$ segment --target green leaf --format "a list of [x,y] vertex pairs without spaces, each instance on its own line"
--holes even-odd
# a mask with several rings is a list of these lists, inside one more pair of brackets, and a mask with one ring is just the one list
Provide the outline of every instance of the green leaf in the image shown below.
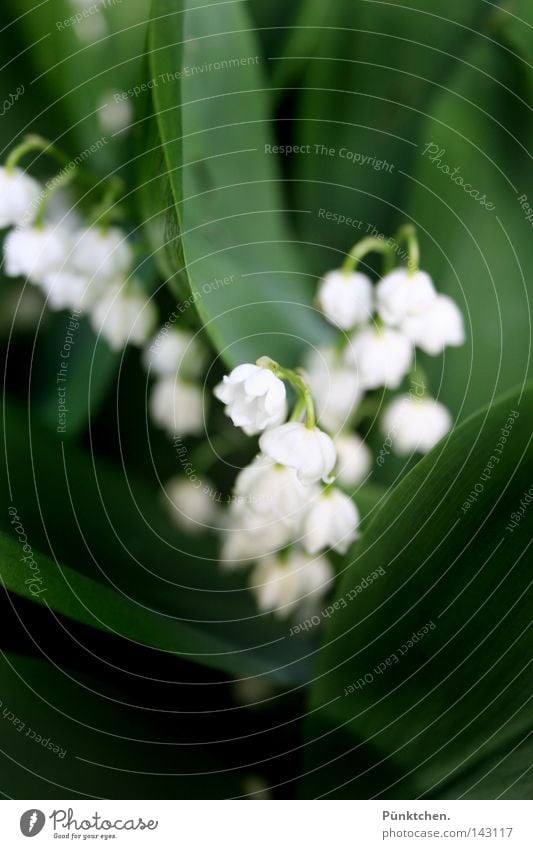
[[107,129],[100,121],[99,108],[102,104],[115,104],[114,95],[128,90],[138,76],[147,24],[145,6],[140,3],[117,3],[95,4],[87,9],[78,8],[67,0],[49,0],[36,4],[29,0],[8,0],[12,29],[19,31],[26,46],[31,43],[33,49],[18,59],[14,54],[12,60],[14,67],[32,61],[34,70],[32,88],[45,93],[45,110],[41,101],[26,132],[43,133],[42,122],[46,121],[49,110],[61,114],[65,123],[55,141],[61,147],[68,136],[75,155],[83,154],[85,163],[93,170],[104,169],[119,163],[124,135]]
[[61,313],[50,316],[50,321],[41,329],[35,343],[34,364],[31,395],[40,419],[54,432],[62,433],[66,439],[74,438],[85,429],[89,420],[100,408],[114,382],[120,364],[120,356],[109,348],[105,341],[96,337],[87,319]]
[[459,61],[491,10],[475,3],[451,2],[442,17],[442,4],[435,0],[422,4],[357,2],[344,0],[326,5],[327,23],[322,23],[318,42],[312,51],[295,43],[292,56],[287,54],[283,61],[289,65],[309,59],[308,69],[299,92],[295,141],[306,148],[304,153],[294,155],[290,161],[296,207],[309,209],[312,214],[296,217],[299,236],[315,245],[311,255],[318,273],[341,264],[342,256],[354,243],[366,235],[384,233],[388,238],[403,221],[403,200],[409,184],[405,173],[417,155],[416,141],[426,114]]
[[[7,509],[15,507],[31,545],[46,556],[46,570],[55,592],[47,599],[50,606],[80,621],[88,622],[82,605],[77,603],[53,562],[65,563],[70,581],[90,610],[101,611],[102,626],[114,627],[119,633],[213,667],[238,674],[266,674],[285,686],[302,684],[312,675],[313,643],[306,639],[297,642],[288,638],[289,626],[259,612],[246,584],[246,575],[222,573],[217,562],[217,539],[213,533],[189,538],[174,526],[165,507],[160,479],[143,480],[94,456],[90,458],[74,446],[51,438],[32,422],[30,439],[25,414],[8,402],[6,410],[5,451],[0,453],[0,469],[6,484],[0,492],[0,527],[13,535],[14,529]],[[10,568],[10,588],[27,596],[23,575]],[[99,627],[95,618],[91,626]]]
[[[185,267],[174,267],[174,274],[185,276],[189,289],[189,307],[193,302],[214,344],[229,365],[252,360],[265,353],[288,364],[297,363],[306,344],[318,344],[331,337],[330,329],[312,305],[316,278],[308,274],[291,242],[279,180],[268,122],[268,102],[259,50],[242,3],[217,2],[206,8],[195,8],[185,1],[178,8],[169,0],[154,0],[149,43],[153,102],[174,204],[164,211],[172,222],[157,229],[179,239]],[[166,205],[168,193],[162,189],[157,163],[147,162],[159,148],[157,141],[145,153],[141,171],[143,182],[153,179],[158,190],[145,207],[145,220],[161,216],[161,204]],[[147,129],[148,138],[154,140],[153,128]],[[150,189],[145,184],[145,201]],[[152,246],[160,251],[161,242]]]
[[407,177],[412,188],[407,203],[408,214],[420,228],[423,265],[432,275],[439,289],[455,297],[466,314],[467,345],[447,352],[445,362],[428,358],[424,361],[434,385],[442,381],[441,399],[458,415],[464,416],[530,375],[530,304],[532,289],[525,270],[531,251],[531,221],[527,221],[527,204],[533,208],[533,198],[526,179],[531,170],[528,141],[533,123],[524,96],[527,90],[521,68],[510,58],[508,52],[485,43],[477,44],[466,57],[467,64],[457,67],[450,92],[442,92],[422,130],[416,160]]
[[169,709],[144,708],[146,688],[155,686],[149,679],[142,682],[142,695],[117,684],[125,677],[115,669],[114,682],[102,675],[81,673],[50,658],[46,661],[11,652],[2,652],[0,659],[2,690],[0,701],[0,760],[4,782],[3,790],[9,797],[19,799],[98,798],[116,798],[118,793],[130,799],[205,798],[225,798],[243,793],[242,774],[226,769],[213,747],[191,742],[201,738],[185,707],[187,703],[185,688],[174,685],[174,705]]
[[[530,547],[533,516],[531,501],[533,386],[508,394],[468,419],[430,453],[388,496],[345,569],[324,638],[316,681],[313,686],[307,739],[308,761],[304,794],[359,798],[417,798],[421,796],[439,797],[441,787],[449,795],[476,796],[475,781],[469,774],[483,775],[483,764],[506,758],[508,772],[515,773],[512,750],[531,728],[532,679],[528,666],[532,648]],[[504,791],[498,769],[488,772],[482,783],[486,799]],[[353,591],[371,574],[375,578],[361,591]],[[511,796],[522,791],[516,786],[508,789]]]

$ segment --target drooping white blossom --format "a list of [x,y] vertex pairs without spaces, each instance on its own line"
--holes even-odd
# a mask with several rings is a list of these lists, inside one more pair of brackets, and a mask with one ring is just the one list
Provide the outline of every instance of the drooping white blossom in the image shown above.
[[114,91],[106,91],[99,102],[98,109],[98,121],[103,130],[107,133],[116,133],[130,127],[134,117],[132,105],[127,97],[121,96],[121,93]]
[[67,266],[64,270],[56,271],[45,275],[41,283],[41,288],[47,297],[47,306],[53,310],[74,309],[86,312],[92,308],[101,293],[101,287],[97,286],[94,281],[90,281],[83,276],[70,271]]
[[188,330],[175,327],[167,330],[162,329],[148,344],[143,354],[143,361],[146,368],[156,375],[161,376],[174,375],[178,374],[185,378],[196,378],[200,376],[205,363],[205,352],[197,337]]
[[175,525],[181,529],[191,534],[199,534],[208,530],[212,530],[214,524],[218,521],[219,512],[217,504],[213,497],[214,488],[207,480],[198,478],[194,480],[184,475],[170,479],[165,485],[165,503]]
[[61,228],[49,226],[41,227],[27,227],[14,229],[7,236],[4,243],[4,270],[7,276],[13,277],[24,276],[36,284],[41,284],[46,275],[62,269],[67,260],[70,247],[69,234]]
[[42,191],[40,184],[18,167],[9,172],[5,167],[0,167],[0,229],[10,226],[29,226],[34,219],[38,208],[38,204]]
[[296,534],[300,525],[307,505],[314,492],[313,487],[305,487],[300,481],[294,469],[277,463],[265,456],[259,454],[250,465],[241,470],[235,482],[234,492],[237,502],[252,513],[266,520],[279,521],[285,524]]
[[452,419],[448,410],[441,404],[434,399],[426,396],[419,398],[408,395],[403,395],[393,400],[384,412],[382,420],[382,431],[390,439],[394,452],[404,457],[416,451],[425,453],[432,449],[449,431],[452,425]]
[[361,399],[362,392],[356,370],[345,362],[340,353],[332,349],[319,349],[311,352],[306,361],[305,367],[309,385],[315,402],[318,420],[327,430],[334,433],[345,427]]
[[359,435],[350,433],[340,433],[334,440],[337,456],[336,479],[338,483],[346,487],[354,487],[363,481],[369,473],[372,465],[372,454],[369,448]]
[[313,605],[327,593],[333,578],[333,569],[325,556],[311,557],[299,549],[292,549],[286,558],[272,557],[265,558],[256,565],[250,576],[249,585],[261,611],[274,613],[280,618],[286,618],[299,606],[309,607]]
[[250,510],[249,506],[238,500],[233,502],[226,514],[226,524],[222,537],[222,546],[219,561],[221,566],[227,571],[243,568],[250,563],[277,552],[286,546],[293,538],[293,530],[288,523],[280,520],[262,517]]
[[462,313],[456,303],[449,297],[445,295],[438,295],[427,311],[419,315],[407,318],[402,325],[402,330],[416,346],[428,354],[435,356],[441,353],[446,346],[459,346],[465,343],[465,331]]
[[149,403],[150,414],[154,423],[172,435],[179,435],[183,436],[200,434],[204,428],[203,394],[201,388],[196,385],[188,383],[170,376],[158,379],[152,388]]
[[101,298],[96,301],[91,313],[91,321],[95,330],[105,338],[112,349],[120,350],[127,344],[143,346],[152,333],[157,320],[157,312],[154,303],[138,290],[134,288],[135,284],[128,286],[116,284],[111,286]]
[[303,535],[303,544],[308,554],[315,554],[325,549],[330,548],[344,554],[357,536],[357,530],[359,523],[359,513],[353,501],[344,493],[338,489],[327,487],[313,502],[304,522]]
[[334,325],[343,330],[349,330],[360,324],[367,323],[371,318],[373,307],[373,290],[371,281],[367,276],[359,272],[346,273],[341,270],[335,270],[326,274],[319,284],[317,299],[318,304],[327,319]]
[[270,369],[247,363],[238,366],[232,370],[214,390],[215,396],[225,404],[225,411],[235,426],[242,428],[247,435],[253,435],[278,424],[286,418],[286,393],[285,384]]
[[435,302],[436,292],[432,280],[428,274],[420,270],[410,273],[406,268],[398,268],[383,277],[379,282],[376,288],[377,311],[382,320],[388,325],[398,327],[409,317],[422,315]]
[[332,439],[325,433],[317,427],[310,428],[299,422],[289,422],[263,433],[259,441],[261,451],[277,463],[294,468],[300,480],[306,487],[321,480],[329,483],[331,474],[336,462],[336,452]]
[[69,262],[73,270],[89,278],[96,277],[110,281],[126,279],[133,260],[133,252],[125,232],[117,227],[102,228],[94,226],[89,228],[83,228],[73,234],[72,243],[72,251]]
[[412,343],[405,335],[398,331],[390,328],[379,328],[369,326],[356,334],[346,349],[346,355],[347,361],[356,368],[361,386],[366,389],[375,389],[382,386],[393,389],[398,387],[410,368],[412,360]]

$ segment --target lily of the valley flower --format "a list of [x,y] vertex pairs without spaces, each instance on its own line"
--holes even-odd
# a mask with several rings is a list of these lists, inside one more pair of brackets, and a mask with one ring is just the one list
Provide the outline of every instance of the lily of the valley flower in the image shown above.
[[329,272],[320,282],[317,297],[317,301],[325,316],[331,323],[343,330],[352,330],[356,325],[367,323],[370,319],[373,307],[373,293],[371,281],[366,275],[358,272],[345,273],[344,271],[339,270]]
[[214,390],[215,396],[226,405],[225,411],[235,426],[241,427],[248,436],[262,432],[265,428],[279,424],[286,418],[286,390],[283,381],[276,377],[270,369],[247,363],[238,366],[232,370]]
[[346,360],[355,367],[362,387],[366,389],[375,389],[382,386],[393,389],[398,387],[410,368],[412,360],[412,344],[408,338],[398,331],[390,328],[383,328],[367,327],[356,334],[346,349]]
[[336,481],[346,487],[354,487],[365,479],[371,469],[372,461],[372,454],[365,442],[357,434],[345,433],[340,433],[334,440],[337,456],[337,468]]
[[313,494],[313,488],[304,486],[298,478],[294,469],[284,465],[279,465],[269,458],[260,455],[239,473],[235,483],[234,494],[243,507],[252,513],[267,520],[281,521],[296,532],[302,520],[305,508]]
[[151,416],[155,424],[166,430],[169,434],[184,436],[191,434],[200,434],[204,426],[203,396],[201,388],[193,384],[184,382],[171,376],[160,378],[154,385],[152,389],[149,404]]
[[142,346],[151,335],[157,320],[157,313],[154,303],[143,294],[131,287],[119,284],[115,284],[107,290],[105,295],[95,305],[90,316],[94,329],[106,339],[112,349],[120,350],[127,344]]
[[37,211],[38,203],[42,191],[39,183],[19,168],[8,170],[4,167],[0,167],[0,229],[10,226],[29,225],[33,220]]
[[217,505],[211,495],[213,488],[205,479],[192,481],[190,478],[182,476],[171,479],[165,484],[166,505],[174,523],[180,528],[192,534],[199,534],[212,527],[218,518],[218,510]]
[[419,270],[412,273],[403,268],[398,268],[382,278],[376,288],[377,311],[380,317],[388,326],[401,326],[404,321],[411,316],[419,316],[430,308],[436,297],[436,292],[432,281],[428,274]]
[[306,550],[309,554],[315,554],[327,548],[331,548],[343,554],[347,551],[352,542],[356,539],[359,522],[359,514],[353,502],[346,494],[335,488],[326,488],[313,503],[304,522],[303,543]]
[[340,354],[332,349],[319,349],[312,352],[306,360],[306,373],[315,403],[319,421],[329,432],[336,432],[345,427],[361,398],[362,392],[356,370],[344,362]]
[[461,346],[465,340],[464,323],[462,313],[454,301],[446,295],[438,295],[427,310],[423,314],[407,317],[402,326],[403,331],[415,345],[428,354],[435,356],[441,353],[446,346]]
[[325,433],[317,427],[309,427],[303,423],[294,421],[274,428],[262,434],[259,443],[262,452],[276,462],[295,470],[301,483],[307,486],[317,482],[321,479],[326,483],[331,481],[331,474],[336,462],[336,452],[332,439]]
[[382,427],[383,431],[391,441],[393,449],[397,454],[405,456],[415,452],[425,453],[432,449],[448,432],[452,425],[452,419],[448,410],[441,404],[434,399],[429,397],[416,398],[409,395],[397,397],[385,410],[382,421]]
[[312,606],[327,593],[333,578],[333,570],[328,560],[323,556],[312,558],[297,549],[293,549],[285,560],[278,557],[266,557],[258,563],[250,575],[250,588],[256,599],[259,609],[266,612],[273,612],[280,618],[287,618],[297,606]]
[[153,374],[158,376],[179,375],[186,378],[196,378],[200,376],[205,362],[205,353],[197,338],[190,331],[179,328],[173,328],[166,331],[162,330],[153,338],[146,348],[143,354],[143,360],[145,367],[150,369]]
[[7,236],[4,243],[4,268],[6,275],[11,277],[24,276],[36,284],[41,284],[46,275],[61,270],[67,259],[70,246],[69,233],[57,227],[45,226],[43,227],[27,227],[14,229]]
[[100,279],[113,280],[126,278],[131,266],[133,256],[132,249],[124,231],[116,227],[107,228],[91,227],[79,231],[73,234],[72,241],[72,253],[68,262],[76,272],[90,278],[94,275]]

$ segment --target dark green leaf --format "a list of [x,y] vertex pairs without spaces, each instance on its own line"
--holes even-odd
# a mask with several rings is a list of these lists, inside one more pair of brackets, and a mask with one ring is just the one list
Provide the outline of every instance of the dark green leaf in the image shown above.
[[[308,731],[309,771],[304,794],[365,798],[376,796],[394,798],[439,797],[440,787],[469,796],[469,773],[483,774],[483,763],[506,757],[507,773],[519,778],[511,750],[531,728],[531,595],[530,544],[533,525],[532,446],[533,387],[512,393],[470,418],[420,462],[392,492],[370,526],[345,571],[338,590],[337,605],[326,632],[312,700],[313,711]],[[505,791],[498,769],[487,775],[482,784],[486,799]],[[375,579],[361,592],[353,592],[372,573]],[[511,798],[520,789],[508,788]]]
[[[158,230],[180,238],[191,299],[218,351],[229,364],[252,360],[265,353],[290,364],[296,363],[304,345],[320,343],[330,336],[330,330],[312,306],[315,284],[314,275],[308,276],[291,242],[276,167],[276,157],[267,147],[272,141],[268,125],[268,105],[259,52],[242,4],[217,3],[196,10],[186,1],[177,9],[170,0],[155,0],[150,35],[150,57],[153,101],[175,208],[165,211],[177,222]],[[159,191],[144,215],[149,219],[169,201],[152,166],[152,176]],[[174,268],[175,274],[184,273],[185,269]]]

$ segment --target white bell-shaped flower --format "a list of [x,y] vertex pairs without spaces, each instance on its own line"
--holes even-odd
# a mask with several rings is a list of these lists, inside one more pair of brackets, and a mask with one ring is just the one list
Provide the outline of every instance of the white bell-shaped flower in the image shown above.
[[34,219],[37,212],[39,201],[42,194],[42,189],[39,183],[20,169],[16,168],[12,171],[7,171],[5,167],[0,167],[0,229],[10,226],[29,226]]
[[449,431],[452,425],[452,419],[448,410],[441,404],[432,398],[427,397],[417,398],[410,395],[403,395],[391,402],[384,412],[382,420],[382,429],[385,435],[390,439],[393,449],[398,455],[405,456],[415,452],[425,453],[431,450]]
[[111,280],[121,279],[127,277],[133,258],[133,251],[125,233],[122,229],[115,227],[105,229],[94,226],[73,233],[72,252],[69,262],[73,269],[78,273],[90,278],[94,276],[100,279]]
[[438,295],[427,311],[421,314],[407,318],[402,326],[402,330],[410,339],[413,343],[426,353],[434,356],[440,354],[446,346],[459,346],[465,343],[465,331],[462,313],[456,303],[449,297],[445,295]]
[[336,481],[346,487],[354,487],[363,481],[369,473],[372,465],[372,454],[369,448],[359,435],[348,433],[340,433],[334,440],[337,456]]
[[251,573],[249,585],[261,611],[273,612],[280,618],[287,618],[297,606],[309,607],[323,597],[330,588],[334,573],[329,561],[323,556],[313,558],[298,549],[293,549],[285,559],[274,557],[265,558],[258,563]]
[[111,287],[102,298],[97,301],[91,313],[91,321],[96,332],[100,333],[105,338],[112,349],[120,350],[127,344],[143,346],[152,333],[157,320],[157,312],[154,303],[133,286],[127,286],[116,284]]
[[253,512],[240,500],[232,502],[230,510],[225,513],[226,524],[222,536],[223,542],[219,560],[221,566],[226,570],[232,570],[245,567],[249,563],[278,552],[293,540],[293,530],[287,522],[277,519],[265,518]]
[[47,298],[47,306],[52,310],[75,309],[85,313],[93,307],[101,293],[101,287],[96,285],[83,276],[74,273],[65,266],[65,269],[47,274],[42,280],[41,287]]
[[179,375],[185,378],[196,378],[200,376],[205,363],[205,351],[197,337],[187,330],[175,327],[168,329],[163,327],[160,331],[151,341],[143,353],[144,366],[157,376]]
[[384,328],[367,327],[356,334],[346,349],[346,360],[356,368],[361,386],[366,389],[375,389],[382,386],[393,389],[398,387],[410,368],[412,360],[412,343],[405,335],[394,329]]
[[335,488],[326,488],[318,498],[314,500],[304,522],[303,535],[303,544],[308,554],[315,554],[326,548],[330,548],[342,554],[346,552],[351,544],[356,538],[360,519],[356,506],[346,494]]
[[7,276],[13,277],[24,276],[36,284],[41,284],[45,276],[53,272],[61,270],[67,260],[70,248],[70,238],[68,232],[58,227],[44,226],[42,227],[29,227],[14,229],[7,236],[4,243],[4,270]]
[[406,268],[398,268],[388,274],[380,280],[376,288],[377,313],[388,326],[400,326],[409,316],[417,316],[425,312],[436,299],[436,292],[432,280],[428,274],[420,270],[410,273]]
[[318,304],[328,321],[343,330],[349,330],[360,324],[370,321],[373,309],[373,288],[370,279],[365,275],[359,272],[344,273],[341,269],[327,273],[320,282],[317,297]]
[[182,436],[199,434],[203,431],[204,425],[203,395],[201,388],[193,384],[184,382],[171,376],[158,379],[153,386],[150,397],[149,406],[151,418],[156,425],[166,430],[169,434],[174,436],[178,435]]
[[336,462],[336,452],[332,439],[317,427],[310,428],[299,422],[288,422],[262,434],[259,441],[261,451],[277,463],[287,466],[295,470],[300,481],[306,486],[316,483],[321,479],[325,482],[329,482],[331,474]]
[[247,435],[254,435],[269,427],[277,425],[286,418],[286,390],[283,381],[276,377],[270,369],[251,364],[242,364],[233,369],[214,390],[215,396],[226,405],[225,411],[235,426],[242,428]]
[[219,513],[216,497],[216,491],[210,482],[195,475],[194,479],[184,476],[172,478],[165,485],[165,503],[175,525],[181,529],[191,534],[198,534],[213,529],[213,525],[217,522]]
[[301,523],[305,509],[313,493],[313,487],[306,487],[300,482],[294,469],[277,463],[265,456],[260,455],[239,473],[235,483],[234,494],[238,502],[244,505],[249,511],[266,520],[278,520],[286,524],[296,532]]
[[333,349],[319,349],[311,352],[307,359],[305,364],[308,381],[315,403],[319,422],[329,431],[335,433],[343,428],[354,412],[361,398],[362,394],[357,373],[351,366],[347,365],[341,355]]

